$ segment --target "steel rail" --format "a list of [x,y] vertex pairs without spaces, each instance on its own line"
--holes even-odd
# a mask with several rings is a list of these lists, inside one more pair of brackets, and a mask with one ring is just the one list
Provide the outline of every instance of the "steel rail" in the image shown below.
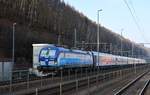
[[139,95],[144,95],[145,92],[150,82],[150,78],[145,84],[143,88],[140,92]]
[[137,78],[130,82],[122,88],[117,92],[113,95],[121,95],[123,93],[136,82],[149,72],[150,71],[147,71],[143,73],[137,77]]

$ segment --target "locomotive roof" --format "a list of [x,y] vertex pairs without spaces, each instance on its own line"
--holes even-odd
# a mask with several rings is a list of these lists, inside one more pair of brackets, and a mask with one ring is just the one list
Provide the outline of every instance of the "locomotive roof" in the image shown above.
[[68,49],[60,47],[56,47],[60,50],[58,51],[65,51],[69,52],[80,53],[87,54],[89,52],[85,51],[72,49]]
[[48,48],[53,48],[60,51],[61,52],[71,52],[78,53],[87,54],[89,52],[87,51],[77,50],[73,49],[69,49],[62,47],[58,47],[53,45],[49,45]]

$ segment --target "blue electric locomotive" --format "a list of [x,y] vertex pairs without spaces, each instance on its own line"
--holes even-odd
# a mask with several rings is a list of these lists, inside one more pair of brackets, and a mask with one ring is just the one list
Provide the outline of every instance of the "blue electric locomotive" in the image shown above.
[[57,47],[52,45],[41,49],[39,56],[39,63],[40,63],[39,67],[42,68],[48,68],[46,69],[55,68],[64,68],[73,67],[71,68],[76,67],[85,67],[92,66],[93,64],[93,59],[90,53],[90,52],[78,50],[74,50],[66,49],[61,47]]

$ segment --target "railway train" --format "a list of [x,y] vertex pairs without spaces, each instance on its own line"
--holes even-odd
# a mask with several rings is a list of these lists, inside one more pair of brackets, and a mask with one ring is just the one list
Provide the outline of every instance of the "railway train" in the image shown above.
[[93,51],[88,51],[76,50],[68,49],[63,47],[59,47],[54,45],[50,45],[50,46],[43,47],[40,51],[39,56],[39,60],[38,58],[40,65],[39,63],[38,69],[42,70],[46,69],[61,68],[61,69],[68,68],[74,68],[89,67],[89,66],[93,67],[106,66],[119,65],[136,64],[143,64],[147,62],[143,59],[134,58],[128,57],[120,56],[104,53]]

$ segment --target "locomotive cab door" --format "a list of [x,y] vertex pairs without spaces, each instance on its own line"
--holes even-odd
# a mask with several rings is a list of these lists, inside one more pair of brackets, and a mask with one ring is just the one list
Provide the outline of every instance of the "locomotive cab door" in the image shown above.
[[93,64],[93,67],[96,67],[96,60],[97,62],[96,58],[97,59],[95,55],[94,55],[92,51]]

